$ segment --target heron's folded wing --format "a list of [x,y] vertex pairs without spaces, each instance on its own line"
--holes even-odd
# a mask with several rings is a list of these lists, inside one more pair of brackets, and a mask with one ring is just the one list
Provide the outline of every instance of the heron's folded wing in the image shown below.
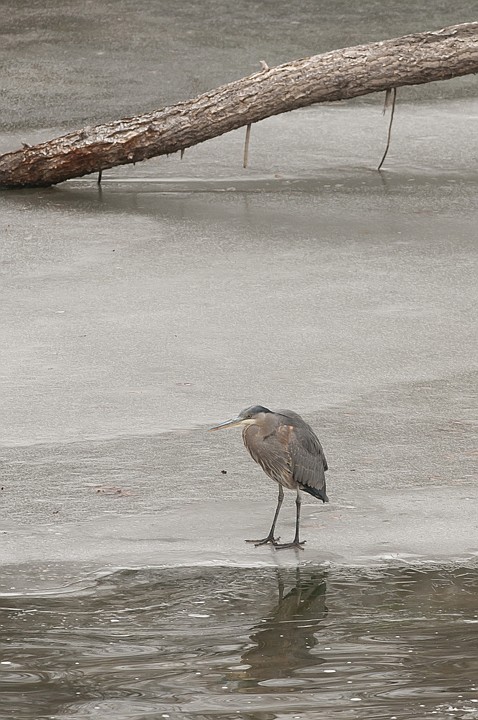
[[300,415],[290,410],[279,410],[278,413],[283,415],[286,420],[284,424],[285,426],[293,429],[294,434],[296,441],[300,443],[304,449],[314,456],[319,455],[322,459],[324,471],[328,470],[328,466],[324,451],[320,442],[310,425],[306,423]]
[[327,502],[326,488],[325,471],[328,468],[324,452],[320,443],[311,429],[302,427],[297,430],[295,427],[290,433],[289,446],[293,478],[309,493]]

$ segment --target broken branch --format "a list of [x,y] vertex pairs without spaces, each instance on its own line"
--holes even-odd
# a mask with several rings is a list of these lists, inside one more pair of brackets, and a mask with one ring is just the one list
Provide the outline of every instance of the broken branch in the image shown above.
[[269,69],[262,68],[259,72],[205,93],[193,99],[143,115],[83,129],[35,146],[21,148],[0,157],[0,188],[47,186],[119,165],[138,162],[155,156],[171,154],[244,126],[250,125],[268,117],[317,103],[343,100],[402,86],[421,84],[478,72],[478,21],[445,28],[438,31],[413,34],[399,38],[341,49],[294,61]]

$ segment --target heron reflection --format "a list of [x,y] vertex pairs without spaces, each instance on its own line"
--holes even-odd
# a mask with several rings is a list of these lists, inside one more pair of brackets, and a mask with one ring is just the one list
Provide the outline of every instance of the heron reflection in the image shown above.
[[293,673],[312,664],[320,664],[325,661],[316,655],[311,656],[311,650],[319,643],[316,635],[320,630],[328,611],[326,604],[326,574],[321,571],[304,571],[297,567],[293,580],[293,585],[287,590],[287,585],[290,580],[290,572],[277,571],[278,598],[269,615],[251,628],[250,644],[241,656],[241,665],[244,669],[231,671],[229,679],[237,681],[237,690],[242,692],[257,691],[257,684],[272,680],[290,678]]

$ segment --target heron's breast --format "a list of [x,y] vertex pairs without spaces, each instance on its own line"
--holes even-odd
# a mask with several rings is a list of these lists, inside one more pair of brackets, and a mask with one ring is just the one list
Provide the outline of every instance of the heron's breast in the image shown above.
[[279,455],[279,456],[274,453],[269,454],[265,453],[264,455],[257,459],[257,461],[261,466],[265,473],[272,479],[287,489],[294,489],[298,486],[294,479],[290,464],[289,458],[287,454]]
[[264,435],[257,426],[252,425],[243,430],[243,435],[244,443],[252,457],[269,477],[284,487],[290,489],[296,489],[296,484],[292,475],[289,454],[286,447],[282,445],[274,434]]

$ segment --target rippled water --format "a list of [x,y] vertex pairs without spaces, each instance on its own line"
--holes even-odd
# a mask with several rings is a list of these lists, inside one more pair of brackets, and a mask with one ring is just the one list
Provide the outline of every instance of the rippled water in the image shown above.
[[262,720],[278,718],[478,718],[478,569],[393,569],[375,571],[311,568],[283,569],[183,568],[158,570],[122,571],[98,579],[75,593],[1,597],[2,639],[3,648],[0,669],[0,717],[17,719],[62,718],[256,718]]

